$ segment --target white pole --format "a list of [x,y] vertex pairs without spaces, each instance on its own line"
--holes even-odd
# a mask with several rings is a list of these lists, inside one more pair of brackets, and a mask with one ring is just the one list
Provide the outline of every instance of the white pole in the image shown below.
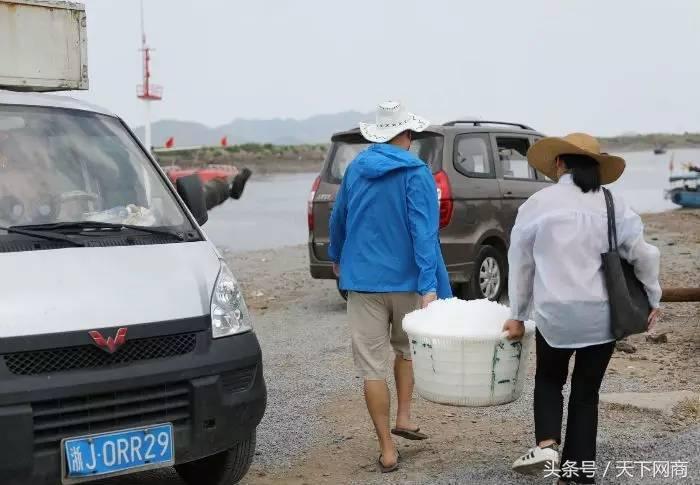
[[142,43],[145,48],[145,36],[144,19],[144,15],[143,0],[141,0],[140,5],[141,24],[142,42]]
[[145,132],[145,138],[144,142],[146,146],[148,152],[151,153],[152,146],[151,141],[151,133],[150,110],[150,100],[144,100],[145,106],[145,126],[144,124]]

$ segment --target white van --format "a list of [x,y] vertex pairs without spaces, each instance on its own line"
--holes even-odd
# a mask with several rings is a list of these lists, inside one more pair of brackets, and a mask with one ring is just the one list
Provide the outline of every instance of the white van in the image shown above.
[[198,226],[207,220],[201,184],[195,175],[178,181],[178,192],[121,119],[106,111],[63,96],[0,91],[0,408],[0,473],[2,483],[73,483],[173,464],[185,482],[198,485],[234,483],[244,476],[254,455],[256,427],[264,414],[266,398],[260,349],[240,288],[219,254]]

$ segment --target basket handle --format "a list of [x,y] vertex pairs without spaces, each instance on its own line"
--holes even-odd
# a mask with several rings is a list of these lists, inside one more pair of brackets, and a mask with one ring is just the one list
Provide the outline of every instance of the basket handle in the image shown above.
[[522,339],[510,340],[508,338],[509,333],[507,331],[503,331],[500,335],[500,339],[508,343],[515,343],[520,341]]

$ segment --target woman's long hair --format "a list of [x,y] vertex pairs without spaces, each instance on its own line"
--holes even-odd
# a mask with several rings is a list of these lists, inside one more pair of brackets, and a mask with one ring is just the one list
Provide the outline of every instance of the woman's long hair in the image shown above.
[[599,191],[601,187],[599,165],[598,161],[586,155],[570,154],[565,154],[558,157],[563,161],[567,168],[568,172],[572,174],[573,182],[585,193]]

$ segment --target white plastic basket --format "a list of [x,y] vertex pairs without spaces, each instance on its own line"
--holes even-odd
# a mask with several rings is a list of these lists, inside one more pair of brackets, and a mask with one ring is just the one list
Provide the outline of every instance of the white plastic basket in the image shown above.
[[534,338],[534,325],[526,325],[526,332],[521,341],[513,342],[508,341],[503,333],[500,337],[488,338],[450,337],[409,334],[411,345],[415,386],[418,393],[425,398],[438,403],[462,406],[488,406],[509,403],[519,398],[522,392],[528,368],[529,356]]

